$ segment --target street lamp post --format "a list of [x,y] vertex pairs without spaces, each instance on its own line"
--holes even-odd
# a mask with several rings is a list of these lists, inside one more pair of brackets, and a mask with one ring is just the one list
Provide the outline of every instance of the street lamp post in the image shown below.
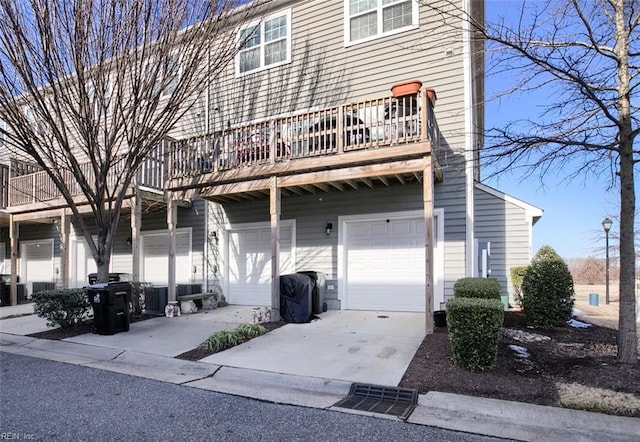
[[606,246],[605,244],[606,250],[606,304],[608,305],[610,302],[609,278],[609,232],[612,225],[612,220],[607,217],[602,221],[602,225],[605,232],[606,238]]

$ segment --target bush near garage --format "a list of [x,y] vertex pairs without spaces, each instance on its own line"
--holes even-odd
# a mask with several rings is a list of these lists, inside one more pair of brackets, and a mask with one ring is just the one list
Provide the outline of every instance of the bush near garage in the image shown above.
[[458,279],[454,285],[454,296],[464,298],[496,299],[500,300],[500,286],[497,279],[493,278],[469,277]]
[[451,299],[447,303],[447,320],[448,334],[454,361],[468,370],[473,372],[490,370],[496,366],[498,347],[501,337],[501,329],[504,317],[504,307],[499,299],[458,298]]
[[526,320],[529,325],[542,328],[548,328],[565,325],[565,322],[571,319],[575,295],[572,277],[567,265],[557,253],[549,246],[544,246],[537,253],[524,276],[522,286],[522,305]]
[[209,350],[215,353],[235,346],[245,342],[253,338],[261,335],[267,332],[266,328],[259,324],[242,324],[231,330],[223,330],[216,332],[209,337],[202,343],[200,344],[199,348]]
[[510,271],[512,286],[514,290],[514,299],[516,303],[520,306],[522,306],[522,284],[524,276],[529,266],[519,266],[510,268]]
[[47,320],[47,326],[55,327],[58,326],[64,329],[76,327],[89,317],[91,306],[89,302],[84,289],[62,289],[60,290],[52,290],[35,293],[31,296],[34,304],[34,311],[38,316]]

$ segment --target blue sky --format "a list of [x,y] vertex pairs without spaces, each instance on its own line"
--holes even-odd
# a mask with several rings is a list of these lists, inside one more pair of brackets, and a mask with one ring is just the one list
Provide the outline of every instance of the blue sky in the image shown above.
[[[544,214],[533,230],[533,254],[543,245],[549,244],[565,259],[576,257],[597,256],[604,257],[605,235],[601,225],[602,220],[608,216],[613,218],[619,211],[619,187],[609,188],[608,176],[589,176],[583,175],[567,183],[561,173],[555,176],[546,176],[543,181],[538,177],[515,170],[496,178],[486,179],[485,183],[544,210]],[[505,97],[499,100],[489,101],[486,106],[486,130],[515,118],[534,118],[540,113],[540,108],[536,106],[536,101],[549,99],[544,90],[523,99],[522,95],[518,97]],[[523,4],[518,1],[508,2],[497,0],[488,0],[486,4],[487,20],[492,21],[499,15],[508,14],[511,6],[514,11]],[[486,95],[488,100],[497,93],[503,91],[514,79],[505,74],[500,77],[487,76]],[[618,226],[615,221],[611,230],[614,236]],[[640,194],[640,186],[636,185],[636,193]]]

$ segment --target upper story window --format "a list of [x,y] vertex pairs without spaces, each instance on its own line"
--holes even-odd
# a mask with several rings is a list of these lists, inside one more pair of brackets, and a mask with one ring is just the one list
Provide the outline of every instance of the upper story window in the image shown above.
[[387,35],[418,27],[419,19],[419,8],[416,0],[345,0],[345,45],[370,40]]
[[288,10],[268,17],[262,22],[250,24],[239,31],[237,39],[240,49],[236,59],[236,73],[240,75],[288,63],[291,59],[291,12]]
[[4,131],[6,131],[6,125],[3,119],[0,118],[0,147],[3,147],[5,143],[5,135]]
[[166,86],[164,88],[161,93],[161,98],[167,97],[173,94],[180,80],[180,76],[182,75],[182,71],[180,62],[180,58],[178,53],[173,53],[169,55],[166,69],[162,69],[163,78],[163,82]]

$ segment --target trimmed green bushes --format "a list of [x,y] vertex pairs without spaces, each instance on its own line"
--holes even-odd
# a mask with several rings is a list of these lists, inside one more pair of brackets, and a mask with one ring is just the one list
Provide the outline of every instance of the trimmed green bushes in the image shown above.
[[557,253],[549,246],[544,246],[538,252],[525,273],[522,284],[522,305],[527,323],[536,327],[547,328],[564,325],[571,318],[574,301],[574,291],[573,280],[567,265]]
[[455,297],[471,298],[494,299],[500,300],[500,286],[498,280],[494,278],[467,277],[459,279],[454,283],[454,293]]
[[218,352],[233,347],[263,334],[267,332],[266,328],[259,324],[242,324],[232,330],[224,330],[216,332],[204,341],[199,347],[215,352]]
[[503,306],[499,299],[458,298],[447,301],[447,321],[449,338],[454,361],[470,371],[483,371],[492,369],[496,366],[498,346],[501,338],[501,328],[504,317]]
[[71,328],[76,326],[88,318],[91,307],[84,289],[63,289],[38,292],[33,294],[32,298],[34,305],[34,311],[38,316],[47,319],[47,326],[66,328]]

